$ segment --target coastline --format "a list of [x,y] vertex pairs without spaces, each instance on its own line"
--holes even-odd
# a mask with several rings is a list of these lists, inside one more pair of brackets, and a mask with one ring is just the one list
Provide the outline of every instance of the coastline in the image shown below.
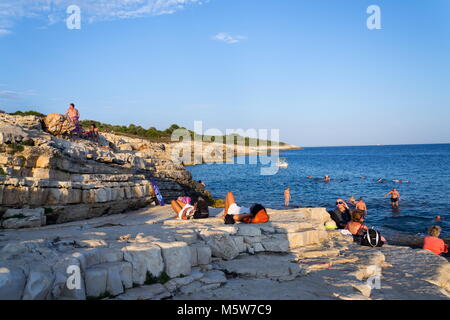
[[173,149],[189,150],[190,154],[190,160],[183,162],[183,166],[192,166],[207,163],[226,163],[233,162],[233,158],[240,156],[249,156],[274,153],[282,151],[293,150],[302,150],[303,148],[299,146],[288,144],[269,146],[252,146],[230,145],[220,143],[208,142],[193,142],[185,143],[179,142],[181,143],[171,143],[166,145],[169,153],[171,153]]
[[[213,217],[222,210],[211,208],[212,217],[202,220],[175,221],[170,206],[162,207],[151,207],[132,212],[54,226],[16,230],[2,230],[0,240],[0,261],[7,281],[0,284],[0,297],[14,299],[115,299],[119,300],[200,299],[264,299],[268,300],[277,299],[371,300],[412,299],[450,299],[450,265],[447,260],[424,250],[386,245],[381,248],[370,248],[357,245],[348,237],[335,230],[326,230],[323,225],[331,218],[324,208],[301,208],[289,210],[268,210],[271,219],[268,223],[249,225],[244,224],[224,225],[222,219]],[[78,290],[66,290],[64,270],[70,265],[80,266],[82,272],[82,287]],[[380,287],[370,287],[371,280],[380,278]]]

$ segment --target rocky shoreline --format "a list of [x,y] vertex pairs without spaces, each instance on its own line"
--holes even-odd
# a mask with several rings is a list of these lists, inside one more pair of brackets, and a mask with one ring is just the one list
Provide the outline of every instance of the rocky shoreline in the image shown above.
[[175,164],[165,146],[140,139],[128,138],[108,133],[102,133],[98,142],[74,137],[70,139],[59,137],[65,131],[70,130],[70,124],[63,123],[58,114],[47,116],[44,121],[34,116],[16,116],[0,113],[0,221],[6,228],[19,228],[67,222],[91,218],[128,211],[154,204],[156,200],[151,181],[155,180],[166,202],[175,199],[181,195],[196,196],[200,195],[212,202],[211,196],[204,186],[193,180],[191,174],[180,164]]
[[[270,223],[253,225],[224,225],[222,219],[213,217],[202,220],[179,221],[173,219],[173,213],[168,206],[142,209],[125,214],[119,214],[57,225],[17,230],[1,230],[0,235],[0,299],[133,299],[300,299],[448,299],[450,295],[450,264],[446,259],[423,250],[387,245],[381,248],[362,247],[353,243],[351,237],[344,236],[338,231],[325,229],[324,224],[331,218],[324,208],[302,208],[284,211],[268,210],[271,219]],[[68,289],[68,282],[74,270],[80,270],[79,289]],[[211,209],[214,216],[220,209]]]
[[[224,225],[223,220],[215,217],[222,209],[211,209],[212,217],[204,220],[179,221],[173,219],[174,214],[169,206],[158,206],[151,181],[155,180],[167,202],[182,195],[202,196],[213,203],[211,195],[183,166],[172,161],[172,148],[177,144],[160,144],[103,132],[98,142],[77,138],[63,138],[62,133],[72,129],[71,124],[61,121],[60,115],[49,115],[44,121],[34,116],[16,116],[0,113],[0,299],[30,300],[79,299],[254,299],[448,299],[450,295],[450,264],[446,259],[424,250],[388,245],[377,249],[358,246],[338,231],[324,228],[330,217],[324,208],[300,208],[289,210],[269,210],[270,223],[254,225]],[[237,151],[258,154],[262,148],[248,149]],[[237,155],[235,148],[230,155]]]

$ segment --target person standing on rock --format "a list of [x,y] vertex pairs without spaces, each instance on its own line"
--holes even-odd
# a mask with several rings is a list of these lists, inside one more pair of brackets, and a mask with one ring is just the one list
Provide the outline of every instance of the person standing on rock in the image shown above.
[[79,111],[74,107],[76,106],[72,103],[71,103],[68,108],[65,115],[74,123],[76,127],[73,131],[73,132],[80,133],[81,131],[81,129],[79,123],[79,116],[80,118]]
[[290,187],[287,187],[284,191],[284,201],[286,209],[288,206],[289,208],[289,203],[291,198],[290,189]]

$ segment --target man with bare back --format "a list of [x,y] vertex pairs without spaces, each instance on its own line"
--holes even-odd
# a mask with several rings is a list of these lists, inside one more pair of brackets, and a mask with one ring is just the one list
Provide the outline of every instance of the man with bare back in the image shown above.
[[384,197],[388,197],[386,196],[391,195],[391,202],[392,208],[397,208],[399,207],[400,193],[395,189],[397,188],[393,188],[391,191],[384,195]]
[[74,133],[78,133],[78,134],[82,132],[79,122],[79,116],[80,118],[79,111],[74,107],[76,106],[72,103],[71,103],[68,108],[65,115],[75,124],[75,129],[71,132]]
[[66,112],[66,115],[73,121],[78,121],[79,117],[79,111],[76,109],[74,104],[72,102],[69,106],[69,107]]
[[362,211],[366,214],[367,212],[367,207],[361,196],[358,201],[357,203],[356,201],[356,209]]

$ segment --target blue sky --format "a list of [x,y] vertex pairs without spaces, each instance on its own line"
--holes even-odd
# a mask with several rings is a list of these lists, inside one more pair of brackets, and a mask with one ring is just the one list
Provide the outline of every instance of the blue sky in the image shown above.
[[[10,1],[0,0],[0,109],[7,111],[35,109],[44,113],[64,112],[70,102],[75,102],[83,118],[118,124],[133,124],[164,129],[174,122],[192,129],[194,120],[203,120],[205,128],[270,128],[280,129],[281,140],[305,146],[431,143],[449,143],[450,132],[450,2],[446,0],[415,1],[411,0],[211,0],[207,1],[183,0],[22,0]],[[65,25],[66,9],[69,4],[79,5],[81,12],[81,30],[69,30]],[[374,4],[381,8],[381,30],[370,30],[366,27],[367,7]]]

